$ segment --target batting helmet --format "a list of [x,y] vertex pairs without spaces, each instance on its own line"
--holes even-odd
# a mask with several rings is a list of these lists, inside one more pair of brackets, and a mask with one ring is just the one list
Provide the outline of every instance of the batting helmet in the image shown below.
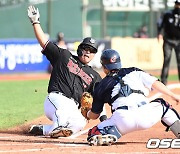
[[111,70],[120,69],[121,67],[121,61],[119,53],[117,51],[110,49],[106,49],[108,50],[104,50],[101,55],[101,63],[106,69]]
[[78,47],[77,52],[78,56],[82,56],[82,51],[84,46],[86,46],[87,48],[87,46],[93,49],[93,53],[97,53],[98,45],[95,39],[94,39],[90,37],[87,37],[83,39],[83,40]]
[[175,0],[175,4],[176,4],[180,5],[180,0]]

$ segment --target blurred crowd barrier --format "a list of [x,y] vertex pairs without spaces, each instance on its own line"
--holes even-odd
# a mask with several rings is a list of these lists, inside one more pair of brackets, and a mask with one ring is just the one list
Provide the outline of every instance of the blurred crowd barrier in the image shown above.
[[[146,38],[148,39],[140,38],[141,39],[135,38],[119,38],[117,37],[110,40],[98,40],[99,47],[98,48],[98,52],[95,57],[89,64],[94,68],[101,69],[100,58],[101,54],[103,50],[110,48],[117,50],[120,54],[122,61],[122,67],[138,67],[142,69],[148,70],[161,69],[163,60],[162,42],[158,42],[156,38],[152,39]],[[42,49],[36,40],[31,40],[0,40],[0,73],[16,73],[23,72],[21,73],[28,72],[47,72],[49,66],[49,62],[43,54],[41,53]],[[78,46],[80,42],[79,40],[75,40],[66,42],[67,47],[72,53],[72,54],[76,55],[76,51]]]

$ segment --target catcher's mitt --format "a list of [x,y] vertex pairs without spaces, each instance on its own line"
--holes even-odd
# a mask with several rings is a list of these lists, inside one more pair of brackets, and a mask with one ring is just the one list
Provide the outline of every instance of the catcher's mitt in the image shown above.
[[84,117],[88,120],[90,119],[87,117],[87,113],[92,107],[93,98],[91,94],[87,92],[84,92],[82,95],[80,102],[81,100],[81,112]]

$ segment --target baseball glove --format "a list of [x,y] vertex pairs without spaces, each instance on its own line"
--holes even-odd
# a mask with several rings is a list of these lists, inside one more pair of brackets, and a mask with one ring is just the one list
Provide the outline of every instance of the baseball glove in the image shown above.
[[87,92],[84,92],[82,95],[80,102],[81,102],[81,112],[84,117],[88,120],[90,119],[87,117],[87,113],[92,107],[93,98],[91,94]]

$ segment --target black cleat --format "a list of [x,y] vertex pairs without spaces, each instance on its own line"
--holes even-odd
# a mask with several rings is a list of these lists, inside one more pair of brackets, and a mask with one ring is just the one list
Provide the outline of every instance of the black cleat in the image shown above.
[[35,125],[31,126],[31,127],[29,131],[29,133],[35,136],[43,135],[43,125]]

